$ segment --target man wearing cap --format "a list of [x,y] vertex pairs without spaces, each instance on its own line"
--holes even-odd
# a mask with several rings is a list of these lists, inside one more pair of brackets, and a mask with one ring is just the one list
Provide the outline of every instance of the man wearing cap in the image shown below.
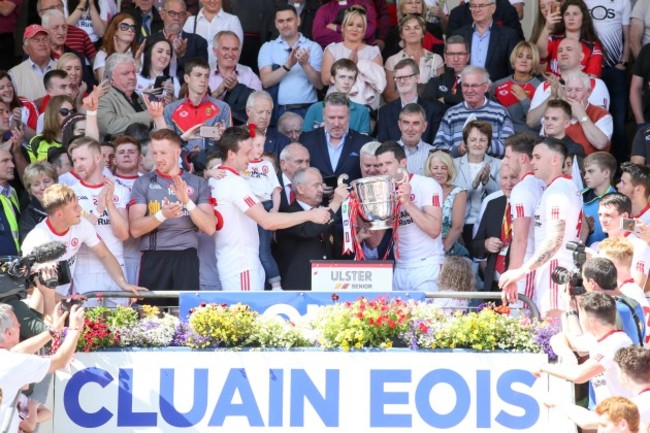
[[23,36],[23,48],[28,57],[26,60],[9,70],[9,73],[15,86],[16,94],[24,97],[33,101],[37,100],[43,97],[46,92],[43,82],[43,78],[46,73],[56,67],[56,63],[51,57],[51,51],[49,33],[47,29],[40,25],[33,24],[25,28]]

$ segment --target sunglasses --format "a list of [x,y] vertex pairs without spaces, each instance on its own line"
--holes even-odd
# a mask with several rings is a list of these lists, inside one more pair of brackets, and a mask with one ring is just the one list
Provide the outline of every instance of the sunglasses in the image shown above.
[[121,23],[118,26],[119,30],[126,31],[132,30],[130,31],[135,32],[136,32],[137,27],[133,24]]
[[59,114],[60,114],[65,117],[69,116],[70,114],[74,114],[76,113],[76,109],[61,108],[58,110]]

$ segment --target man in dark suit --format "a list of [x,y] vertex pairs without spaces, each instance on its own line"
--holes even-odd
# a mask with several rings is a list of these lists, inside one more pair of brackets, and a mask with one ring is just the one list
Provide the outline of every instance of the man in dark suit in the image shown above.
[[524,39],[514,29],[504,26],[500,26],[494,18],[496,7],[495,0],[473,0],[469,7],[473,22],[455,30],[454,34],[462,36],[467,41],[473,49],[470,55],[469,65],[484,67],[488,72],[493,82],[506,77],[512,73],[512,67],[509,59],[512,51],[517,43]]
[[255,91],[250,94],[246,103],[246,114],[248,117],[247,124],[253,124],[257,127],[265,131],[265,135],[264,152],[273,152],[278,158],[283,148],[290,143],[290,139],[279,131],[277,128],[269,126],[272,116],[274,104],[272,96],[267,92],[262,90],[260,91]]
[[[125,9],[126,4],[127,2],[122,2],[121,7],[123,11],[129,13],[134,17],[136,26],[139,30],[137,33],[138,41],[142,42],[147,36],[158,33],[163,30],[164,26],[163,20],[158,10],[154,5],[152,0],[135,0],[135,6]],[[128,3],[132,5],[133,1]]]
[[208,62],[208,45],[206,40],[202,37],[195,34],[181,31],[187,14],[185,1],[181,0],[167,0],[166,5],[166,10],[163,10],[161,16],[164,23],[164,27],[162,31],[166,38],[172,43],[173,53],[170,65],[170,74],[175,76],[183,83],[184,67],[185,63],[193,58],[198,57]]
[[475,236],[469,247],[472,256],[476,258],[487,258],[483,272],[484,290],[488,291],[499,290],[497,286],[499,275],[507,270],[509,261],[510,245],[512,238],[512,219],[510,213],[509,198],[513,187],[518,183],[519,179],[510,167],[502,164],[499,174],[499,179],[503,196],[495,192],[496,197],[491,199],[487,203]]
[[348,176],[350,182],[361,177],[360,164],[360,149],[366,142],[373,141],[371,137],[359,133],[349,128],[349,110],[348,99],[345,94],[334,92],[325,97],[323,110],[324,126],[311,131],[302,133],[299,140],[309,151],[312,167],[318,168],[324,177],[337,177],[345,172]]
[[280,160],[280,172],[278,175],[279,182],[282,188],[281,196],[280,211],[286,208],[295,201],[295,194],[292,188],[292,179],[296,172],[302,169],[308,168],[310,163],[310,158],[308,150],[300,143],[294,142],[284,147],[280,153],[279,162]]
[[425,112],[426,129],[420,138],[427,143],[433,143],[440,122],[446,110],[442,104],[436,101],[428,101],[418,96],[419,68],[418,64],[411,58],[406,58],[398,62],[394,68],[394,76],[396,83],[396,88],[399,98],[381,107],[378,112],[377,129],[377,139],[381,142],[389,140],[398,141],[402,135],[400,129],[395,127],[398,123],[399,117],[403,107],[414,102],[421,106]]
[[[335,232],[335,227],[334,223],[322,224],[307,222],[290,228],[276,231],[277,243],[276,254],[276,260],[280,269],[283,290],[311,290],[311,260],[324,260],[333,258],[334,253],[339,242],[336,238],[341,235]],[[287,208],[285,212],[298,212],[320,206],[323,199],[323,179],[319,171],[314,167],[299,170],[293,177],[293,185],[296,201]],[[333,217],[349,194],[345,185],[336,188],[333,198],[329,205],[329,209]]]
[[445,63],[445,71],[439,76],[431,78],[425,85],[420,95],[423,99],[443,103],[446,110],[462,102],[463,102],[462,87],[460,81],[460,75],[463,69],[468,65],[470,49],[469,43],[461,36],[455,35],[447,38],[443,54]]
[[[496,9],[494,13],[494,21],[497,26],[506,26],[516,31],[522,41],[524,38],[523,30],[518,15],[517,10],[512,6],[508,0],[496,0],[495,4]],[[451,10],[448,23],[447,32],[448,35],[454,34],[457,30],[467,25],[471,25],[473,21],[473,17],[471,11],[471,2],[466,1]],[[486,0],[475,1],[476,4],[483,4],[488,2]]]

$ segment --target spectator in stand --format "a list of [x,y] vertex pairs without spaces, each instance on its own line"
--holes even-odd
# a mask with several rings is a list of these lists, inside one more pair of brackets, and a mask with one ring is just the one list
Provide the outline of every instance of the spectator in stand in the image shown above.
[[346,95],[339,93],[330,93],[324,99],[324,126],[309,132],[305,132],[301,135],[300,140],[308,150],[311,157],[311,166],[319,169],[324,178],[337,177],[345,172],[348,176],[350,182],[361,177],[359,165],[359,152],[362,145],[372,140],[371,137],[361,134],[349,128],[349,101]]
[[[495,0],[494,4],[496,8],[493,13],[493,22],[498,26],[508,27],[516,31],[518,35],[518,40],[524,40],[524,35],[517,11],[508,0]],[[453,8],[450,12],[446,34],[451,35],[455,34],[460,28],[473,24],[473,15],[470,8],[470,3],[466,1]],[[487,6],[484,6],[480,9],[483,9]],[[487,4],[487,0],[486,2],[481,4]]]
[[584,55],[580,66],[582,71],[591,76],[600,77],[602,72],[602,64],[603,60],[602,45],[594,28],[590,12],[582,0],[566,0],[561,6],[559,10],[551,8],[546,17],[546,24],[544,28],[536,42],[541,58],[547,61],[547,71],[557,75],[561,73],[558,63],[559,52],[558,47],[563,39],[570,38],[579,41]]
[[[38,118],[36,133],[42,133],[44,122],[44,114],[52,97],[62,95],[68,96],[72,98],[72,91],[69,84],[69,78],[66,71],[55,69],[45,74],[43,81],[44,81],[44,86],[46,90],[46,94],[42,101],[40,108],[41,113]],[[72,106],[76,109],[77,105]]]
[[613,120],[611,115],[603,108],[599,106],[593,105],[589,102],[589,96],[591,92],[591,79],[586,74],[580,72],[569,74],[566,79],[566,85],[564,89],[564,98],[570,105],[573,118],[578,121],[572,124],[566,129],[566,133],[570,138],[583,147],[586,156],[598,150],[602,150],[609,151],[611,144],[611,140],[613,128]]
[[[359,70],[356,64],[350,59],[344,58],[338,60],[332,64],[331,71],[331,85],[334,89],[334,91],[348,95],[352,90],[358,76]],[[363,134],[371,134],[371,123],[369,110],[367,106],[351,101],[350,102],[350,127],[355,130]],[[323,126],[323,102],[317,102],[308,109],[303,122],[303,131],[307,132]]]
[[172,53],[172,44],[160,33],[155,35],[148,37],[145,44],[141,71],[137,74],[137,79],[136,92],[140,94],[144,92],[152,91],[166,106],[178,98],[180,91],[180,84],[176,77],[170,76],[169,69]]
[[493,84],[490,92],[494,99],[506,108],[510,115],[515,133],[532,130],[526,125],[526,116],[530,107],[530,103],[536,89],[542,82],[536,75],[539,68],[539,54],[537,48],[533,43],[525,41],[521,41],[514,48],[510,56],[510,63],[514,72],[513,74],[509,76],[497,81]]
[[290,142],[297,142],[303,129],[303,118],[299,115],[295,113],[291,112],[285,112],[278,120],[278,131],[282,134],[289,138]]
[[40,222],[44,219],[47,215],[41,203],[44,191],[50,186],[58,182],[58,174],[56,169],[53,165],[46,161],[38,161],[27,166],[23,175],[23,184],[30,197],[30,201],[27,207],[21,213],[19,222],[21,243],[30,231]]
[[457,172],[453,161],[448,152],[438,150],[430,153],[426,161],[424,171],[424,175],[432,178],[438,182],[442,188],[443,193],[442,216],[442,232],[444,250],[446,255],[451,256],[455,256],[470,257],[467,249],[462,243],[461,235],[462,235],[466,212],[467,204],[467,191],[463,188],[455,185]]
[[495,0],[471,0],[475,3],[470,3],[469,7],[473,22],[453,31],[453,33],[461,36],[466,40],[471,42],[470,65],[484,67],[488,72],[491,80],[495,81],[504,78],[512,73],[512,67],[509,58],[516,44],[523,39],[516,31],[508,27],[495,25],[494,15],[496,8]]
[[[313,22],[317,12],[321,5],[320,0],[275,0],[275,4],[276,10],[279,6],[283,6],[287,4],[292,5],[296,10],[298,17],[300,18],[299,31],[305,38],[313,40],[312,30],[313,28]],[[277,29],[275,33],[274,37],[277,36]]]
[[343,21],[347,10],[360,6],[363,11],[364,15],[367,15],[366,24],[361,31],[360,39],[364,41],[369,45],[374,43],[377,26],[377,13],[372,0],[343,0],[339,1],[331,1],[322,5],[316,13],[314,20],[312,31],[314,41],[320,44],[323,49],[333,43],[342,42],[344,39],[344,26]]
[[[550,8],[555,7],[559,8],[559,3],[555,0],[540,0],[538,3],[538,8],[536,13],[534,22],[529,41],[535,44],[544,28],[546,24],[546,16],[548,15]],[[535,70],[535,74],[541,74],[546,68],[546,60],[540,60],[540,65],[539,70]]]
[[183,27],[184,32],[196,34],[204,38],[208,44],[208,60],[211,70],[215,69],[217,64],[216,55],[214,49],[215,37],[218,33],[228,30],[234,33],[239,40],[240,48],[244,46],[244,34],[241,23],[238,17],[223,10],[222,0],[212,0],[203,2],[203,6],[199,11],[197,15],[188,17]]
[[15,179],[14,170],[16,166],[13,161],[12,154],[8,150],[0,149],[0,205],[0,223],[8,229],[0,231],[0,255],[18,256],[20,251],[19,226],[18,222],[20,215],[20,207],[17,193],[10,183]]
[[[444,43],[443,29],[446,25],[448,12],[446,1],[444,1],[442,6],[436,1],[433,5],[429,6],[425,0],[398,0],[398,20],[407,15],[419,15],[423,17],[430,16],[423,29],[424,35],[422,39],[422,46],[425,50],[439,54],[442,54]],[[387,59],[401,50],[400,43],[401,39],[399,30],[399,26],[390,26],[385,43],[385,48],[382,49],[382,56]],[[429,10],[436,11],[433,13],[429,14]]]
[[[420,70],[415,60],[407,58],[398,62],[395,66],[395,76],[390,80],[395,82],[398,99],[383,106],[379,110],[378,115],[376,136],[379,141],[396,140],[405,137],[401,125],[399,129],[394,128],[396,122],[399,126],[402,111],[408,104],[417,104],[422,108],[424,115],[424,127],[424,131],[419,133],[418,142],[421,137],[423,141],[429,144],[433,142],[444,114],[445,109],[442,104],[436,101],[431,102],[420,98],[418,94],[418,85]],[[420,174],[423,167],[422,163],[415,172]],[[410,137],[411,140],[417,137]]]
[[650,161],[650,124],[637,131],[633,140],[630,161],[636,164],[644,165],[648,161]]
[[104,71],[106,63],[108,57],[115,53],[125,53],[136,57],[138,49],[136,34],[137,29],[134,18],[130,15],[125,13],[121,13],[113,18],[110,23],[103,38],[102,47],[98,52],[93,65],[93,70],[98,83],[106,78]]
[[[75,139],[81,137],[86,136],[86,123],[87,117],[83,114],[78,113],[76,114],[72,114],[65,118],[62,124],[62,128],[63,132],[62,141],[63,148],[67,150],[70,143]],[[91,134],[89,130],[89,136],[98,137],[98,134]],[[96,126],[96,119],[94,123]]]
[[265,136],[264,151],[273,153],[279,156],[281,151],[290,141],[287,137],[282,134],[274,127],[270,126],[271,119],[273,114],[273,101],[271,95],[264,91],[255,91],[249,95],[246,103],[247,125],[254,125],[264,131]]
[[[538,86],[532,99],[526,120],[529,127],[534,129],[539,127],[546,108],[546,103],[551,99],[564,98],[567,77],[571,74],[580,72],[580,65],[584,55],[580,42],[574,39],[566,38],[559,42],[557,62],[560,72],[559,78],[552,74],[547,74],[547,81],[545,81]],[[609,109],[609,100],[610,96],[607,87],[601,79],[592,77],[590,80],[591,91],[589,95],[589,103]]]
[[473,225],[479,223],[478,217],[483,197],[499,189],[498,176],[501,160],[488,156],[486,152],[490,148],[492,139],[492,127],[489,122],[473,120],[467,123],[464,129],[460,152],[462,156],[454,159],[454,163],[457,174],[455,185],[465,189],[468,196],[468,203],[463,230],[463,238],[465,245],[469,245],[472,239]]
[[51,57],[51,51],[49,37],[49,32],[43,26],[33,24],[27,27],[23,34],[23,49],[28,57],[26,60],[10,69],[9,72],[17,94],[35,102],[45,96],[45,88],[43,84],[43,77],[49,71],[55,68],[56,63]]
[[262,85],[272,94],[275,108],[270,124],[274,126],[281,115],[288,110],[304,116],[309,106],[318,101],[317,90],[322,89],[321,72],[323,53],[321,47],[298,32],[300,21],[295,9],[290,5],[284,5],[275,10],[275,26],[280,35],[277,39],[267,42],[261,47],[258,58],[258,64]]
[[295,201],[295,192],[292,186],[292,179],[294,175],[298,170],[306,168],[310,166],[310,158],[309,151],[301,144],[297,142],[293,142],[285,147],[280,154],[280,172],[278,175],[279,182],[282,188],[280,210],[284,211],[287,206]]
[[396,141],[404,148],[407,158],[407,170],[411,173],[423,175],[426,167],[426,161],[429,153],[435,149],[428,143],[424,141],[424,134],[428,126],[425,110],[419,105],[415,103],[409,103],[402,108],[399,113],[397,122],[400,133],[400,138]]
[[394,79],[395,69],[396,64],[405,59],[413,59],[419,67],[419,75],[418,84],[426,84],[434,77],[441,75],[444,71],[444,63],[442,57],[423,48],[422,44],[425,34],[425,23],[424,18],[420,15],[403,15],[399,23],[399,31],[401,42],[403,49],[386,60],[385,67],[387,84],[383,96],[386,103],[396,100],[399,96]]
[[7,70],[19,62],[15,49],[15,45],[14,34],[16,33],[18,16],[22,2],[19,0],[12,0],[3,5],[2,12],[0,16],[0,70]]
[[650,226],[650,203],[647,196],[650,194],[650,168],[646,165],[642,165],[626,162],[620,166],[622,173],[620,181],[616,186],[619,193],[623,194],[631,200],[632,206],[630,214],[632,218],[640,219],[645,225]]
[[513,134],[512,122],[506,109],[498,103],[491,101],[485,96],[489,89],[491,84],[488,73],[485,69],[474,66],[468,66],[461,72],[461,84],[464,102],[457,105],[447,110],[440,125],[433,144],[436,148],[440,147],[451,150],[454,157],[465,155],[466,150],[461,144],[465,126],[470,119],[482,120],[490,123],[492,128],[491,144],[486,153],[492,157],[502,158],[504,154],[504,139]]
[[62,140],[63,136],[62,125],[65,118],[76,112],[74,102],[68,95],[57,95],[51,99],[44,114],[44,125],[42,134],[34,136],[30,141],[27,150],[31,162],[42,161],[47,159],[49,149],[62,146]]
[[594,152],[583,160],[584,172],[584,181],[586,188],[582,191],[583,201],[583,212],[589,228],[589,234],[585,243],[586,245],[590,245],[595,242],[603,240],[606,236],[602,229],[598,215],[600,200],[605,196],[617,191],[611,184],[617,169],[617,164],[615,158],[610,154],[606,152]]
[[23,125],[26,139],[31,139],[35,134],[39,112],[35,104],[26,98],[17,95],[9,74],[5,71],[0,71],[0,99],[8,106],[11,111],[12,119],[20,120]]
[[349,95],[350,99],[358,103],[370,106],[374,111],[379,107],[381,94],[386,86],[386,78],[380,51],[376,46],[367,45],[363,39],[364,31],[367,27],[367,14],[361,6],[353,6],[345,10],[343,20],[341,25],[343,38],[342,42],[333,42],[325,48],[321,73],[321,77],[323,85],[329,85],[331,78],[331,65],[336,61],[342,58],[347,58],[356,63],[362,74],[358,75],[355,86]]
[[462,87],[460,84],[460,75],[464,68],[468,65],[469,57],[469,44],[460,36],[455,35],[447,38],[444,52],[445,68],[443,74],[437,77],[432,78],[424,87],[421,93],[422,98],[426,100],[438,101],[444,104],[446,108],[450,108],[462,102],[463,102]]
[[629,100],[633,115],[636,122],[637,131],[649,125],[650,119],[650,45],[643,46],[632,68],[632,75],[630,87]]
[[[71,25],[67,24],[67,33],[65,43],[69,48],[79,53],[92,64],[97,53],[96,49],[86,32],[75,25]],[[42,17],[44,13],[50,10],[56,10],[65,14],[64,4],[62,0],[37,0],[37,9],[38,15]],[[89,65],[83,65],[87,67]]]
[[70,95],[75,102],[75,106],[81,106],[83,97],[91,90],[83,79],[84,69],[81,61],[78,56],[72,53],[64,53],[59,59],[55,69],[65,71],[68,75],[68,84],[70,91]]
[[68,24],[77,26],[87,32],[92,43],[97,45],[100,40],[107,35],[108,31],[109,21],[119,14],[115,0],[105,0],[100,3],[98,0],[67,0],[67,12],[68,10],[67,20]]
[[573,161],[573,154],[581,158],[585,158],[585,151],[581,145],[575,142],[572,138],[567,135],[567,128],[571,127],[572,117],[572,111],[571,106],[567,101],[560,99],[551,99],[546,105],[546,109],[544,113],[543,123],[543,127],[540,133],[541,136],[550,137],[560,140],[566,145],[568,153]]
[[[138,43],[142,43],[143,39],[159,32],[163,30],[164,24],[158,9],[154,4],[154,0],[138,0],[132,3],[126,0],[121,2],[121,7],[122,11],[127,13],[134,17],[136,23],[137,31],[136,29]],[[132,7],[128,8],[129,2]]]
[[631,53],[634,58],[638,58],[643,46],[644,46],[650,42],[650,0],[638,0],[633,5],[630,17],[630,29],[629,33],[630,39],[630,47]]
[[102,96],[99,100],[97,115],[100,137],[110,134],[112,136],[121,135],[128,126],[137,122],[149,125],[153,120],[158,128],[167,127],[162,112],[162,103],[151,101],[147,107],[145,101],[135,91],[137,81],[134,57],[128,54],[115,53],[106,60],[106,69],[105,74],[111,86],[106,95]]

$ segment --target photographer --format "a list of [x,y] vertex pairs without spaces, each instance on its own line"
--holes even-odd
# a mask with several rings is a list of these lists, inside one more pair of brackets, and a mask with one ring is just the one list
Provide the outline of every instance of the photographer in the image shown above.
[[0,370],[0,388],[2,395],[0,402],[0,429],[8,424],[7,432],[17,432],[19,423],[18,411],[14,409],[18,394],[25,385],[41,381],[47,373],[51,373],[66,366],[73,357],[80,334],[84,324],[84,309],[74,305],[69,313],[70,319],[66,338],[56,353],[50,357],[40,357],[32,354],[49,342],[63,327],[68,312],[56,316],[53,322],[53,327],[30,339],[19,343],[19,330],[20,326],[12,308],[5,304],[0,304]]

